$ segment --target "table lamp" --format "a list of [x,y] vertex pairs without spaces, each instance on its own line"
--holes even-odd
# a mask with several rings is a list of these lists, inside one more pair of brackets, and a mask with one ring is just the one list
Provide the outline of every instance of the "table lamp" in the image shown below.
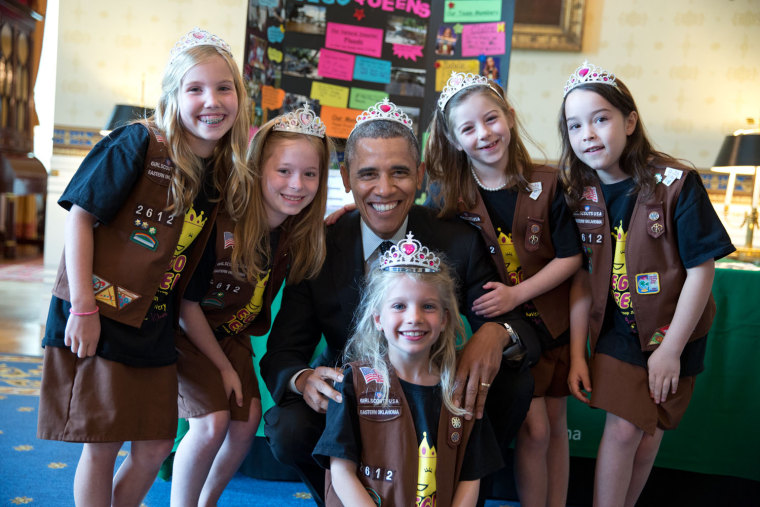
[[750,213],[746,214],[742,225],[746,224],[747,228],[746,237],[746,247],[751,249],[753,240],[754,230],[758,223],[758,202],[760,198],[760,178],[757,173],[760,168],[760,130],[756,129],[749,130],[738,130],[732,135],[726,136],[711,171],[722,173],[728,173],[729,177],[724,204],[724,216],[728,216],[728,210],[733,194],[737,174],[744,175],[753,175],[754,181]]
[[152,115],[154,111],[153,109],[140,106],[117,104],[114,108],[105,126],[99,133],[104,136],[108,135],[111,131],[132,121],[148,117]]

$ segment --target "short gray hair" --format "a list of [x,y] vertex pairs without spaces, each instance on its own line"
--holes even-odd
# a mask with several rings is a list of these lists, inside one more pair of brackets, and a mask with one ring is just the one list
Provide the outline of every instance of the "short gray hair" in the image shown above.
[[360,139],[369,138],[379,138],[383,139],[400,138],[406,139],[409,145],[410,153],[415,161],[415,168],[419,166],[421,161],[420,145],[414,133],[406,126],[398,122],[389,120],[375,120],[365,122],[357,126],[350,134],[346,143],[344,154],[344,162],[348,169],[355,152],[357,143]]

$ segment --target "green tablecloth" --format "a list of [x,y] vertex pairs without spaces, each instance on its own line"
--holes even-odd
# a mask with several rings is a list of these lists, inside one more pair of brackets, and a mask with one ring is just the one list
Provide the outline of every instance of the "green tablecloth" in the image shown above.
[[[691,404],[677,430],[666,432],[655,465],[665,467],[703,473],[734,476],[760,481],[760,375],[754,374],[754,367],[760,367],[760,308],[760,272],[721,268],[718,263],[713,289],[718,309],[708,340],[704,372],[698,376]],[[568,422],[571,456],[595,458],[603,427],[604,411],[591,409],[571,397],[568,403]],[[252,338],[255,357],[261,359],[266,349],[266,336]],[[259,376],[264,412],[272,405],[272,399]],[[279,308],[281,292],[273,303],[273,313]],[[263,437],[263,422],[256,435]],[[258,375],[258,360],[254,361]]]

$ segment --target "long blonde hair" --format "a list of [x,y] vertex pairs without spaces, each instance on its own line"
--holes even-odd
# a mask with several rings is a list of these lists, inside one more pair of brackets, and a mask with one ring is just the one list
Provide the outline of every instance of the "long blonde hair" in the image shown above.
[[[465,152],[455,147],[454,127],[451,123],[451,112],[470,96],[483,93],[512,123],[510,130],[511,139],[508,148],[508,160],[506,170],[506,188],[517,186],[518,191],[527,191],[532,163],[531,157],[521,138],[525,135],[520,124],[501,87],[495,81],[490,81],[491,86],[474,86],[461,90],[448,101],[443,112],[437,107],[428,131],[429,135],[425,149],[425,159],[428,177],[428,195],[432,194],[436,205],[439,209],[439,217],[450,218],[456,214],[459,200],[469,209],[474,208],[477,198],[478,188],[470,172],[470,160]],[[430,192],[430,187],[433,183],[438,187],[437,192]]]
[[180,118],[179,99],[183,79],[189,70],[219,55],[224,60],[232,74],[238,102],[237,114],[232,127],[216,144],[211,159],[214,186],[224,201],[227,213],[234,219],[239,218],[248,205],[252,181],[245,163],[245,152],[249,132],[248,99],[241,74],[231,55],[220,48],[210,45],[197,45],[189,48],[174,57],[167,66],[163,77],[161,94],[153,116],[147,119],[146,123],[154,123],[166,139],[169,155],[176,167],[170,186],[170,200],[168,208],[175,216],[185,214],[200,191],[203,184],[206,162],[191,151],[187,138],[188,133]]
[[[388,356],[388,343],[383,332],[376,328],[374,316],[379,313],[390,289],[397,284],[400,277],[408,277],[416,283],[424,283],[433,286],[437,292],[444,311],[449,315],[449,322],[441,331],[439,338],[431,348],[429,360],[429,371],[439,371],[443,403],[453,414],[463,415],[466,411],[453,405],[454,380],[456,365],[456,336],[464,336],[464,327],[458,308],[455,283],[446,264],[441,261],[441,271],[434,273],[394,272],[375,269],[368,275],[367,283],[363,290],[360,304],[357,311],[358,317],[354,332],[347,342],[343,358],[347,363],[355,361],[368,364],[385,379],[389,379],[388,371],[392,368]],[[382,382],[383,404],[388,405],[389,382]]]
[[296,283],[306,278],[312,278],[320,271],[326,254],[324,217],[327,197],[327,184],[330,156],[334,146],[329,137],[320,138],[316,136],[273,130],[276,118],[266,123],[255,135],[247,154],[249,172],[253,182],[250,190],[248,207],[245,213],[235,225],[235,246],[232,253],[232,270],[246,278],[249,282],[253,281],[265,271],[274,254],[269,241],[270,231],[267,212],[265,208],[262,187],[263,166],[279,142],[290,139],[306,139],[316,151],[320,162],[318,190],[312,202],[296,215],[287,217],[280,227],[288,234],[288,251],[290,255],[290,267],[287,279],[288,284]]

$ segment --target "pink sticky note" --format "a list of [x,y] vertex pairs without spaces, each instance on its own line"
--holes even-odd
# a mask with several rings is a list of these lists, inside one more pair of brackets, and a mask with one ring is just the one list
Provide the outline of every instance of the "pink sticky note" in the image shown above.
[[329,48],[344,51],[375,57],[381,57],[383,38],[383,29],[363,27],[331,22],[327,22],[326,33],[325,46]]
[[323,48],[320,51],[317,73],[323,77],[350,81],[353,77],[354,64],[355,56]]
[[496,55],[505,54],[506,44],[505,24],[501,22],[490,23],[470,24],[464,26],[462,32],[462,56]]

